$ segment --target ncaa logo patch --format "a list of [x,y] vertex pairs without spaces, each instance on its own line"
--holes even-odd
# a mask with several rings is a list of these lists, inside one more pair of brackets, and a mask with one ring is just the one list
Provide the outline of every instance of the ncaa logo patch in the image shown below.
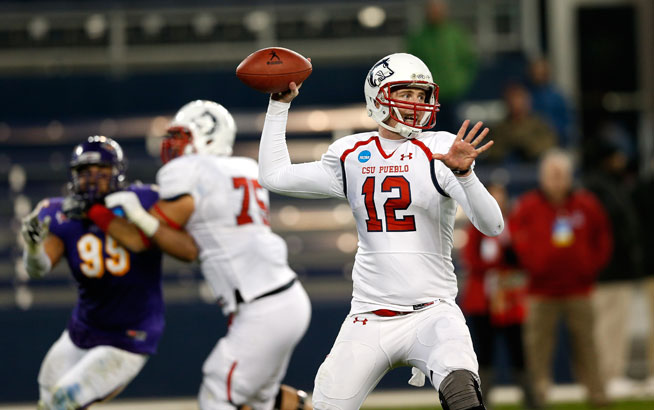
[[368,161],[371,157],[371,155],[370,151],[366,150],[363,151],[358,154],[358,160],[362,163],[364,163]]

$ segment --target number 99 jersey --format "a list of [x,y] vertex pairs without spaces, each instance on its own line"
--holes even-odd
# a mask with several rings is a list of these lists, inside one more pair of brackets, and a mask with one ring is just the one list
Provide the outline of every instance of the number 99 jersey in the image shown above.
[[[78,300],[68,324],[68,330],[71,338],[78,347],[86,349],[101,345],[109,345],[138,354],[154,354],[164,327],[164,309],[161,284],[161,252],[155,248],[138,253],[131,253],[89,220],[68,219],[61,210],[63,198],[52,198],[44,201],[39,214],[41,220],[47,215],[51,216],[50,233],[58,237],[64,244],[64,254],[78,286]],[[151,186],[138,184],[126,188],[136,193],[145,209],[150,208],[158,199],[158,192]],[[115,213],[120,214],[121,209],[113,209]]]

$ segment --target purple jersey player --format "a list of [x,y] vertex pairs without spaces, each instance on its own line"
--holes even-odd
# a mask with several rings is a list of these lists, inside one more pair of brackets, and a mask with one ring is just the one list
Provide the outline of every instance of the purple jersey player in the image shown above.
[[[128,247],[112,238],[122,227],[122,219],[113,217],[122,209],[109,210],[103,204],[104,197],[111,192],[126,190],[134,192],[144,207],[149,208],[158,200],[157,191],[146,185],[132,185],[126,188],[124,184],[126,163],[120,146],[109,137],[95,136],[74,148],[71,163],[71,194],[65,198],[44,199],[23,222],[22,233],[25,241],[24,264],[30,277],[42,277],[64,256],[78,285],[78,300],[66,329],[50,349],[42,364],[38,379],[40,390],[39,409],[79,409],[114,396],[132,380],[144,365],[149,355],[154,353],[164,327],[164,310],[161,285],[161,252],[156,248],[137,253],[130,252]],[[146,237],[129,238],[142,245],[149,245]]]

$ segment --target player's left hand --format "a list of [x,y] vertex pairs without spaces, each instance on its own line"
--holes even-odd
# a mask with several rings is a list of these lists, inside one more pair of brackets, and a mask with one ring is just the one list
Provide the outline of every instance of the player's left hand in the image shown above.
[[135,222],[133,219],[135,215],[145,211],[136,193],[131,191],[120,191],[107,195],[105,198],[105,206],[108,208],[122,207],[123,210],[126,216],[131,222]]
[[75,194],[66,197],[62,204],[62,211],[67,218],[72,219],[81,219],[85,217],[86,213],[90,207],[90,205],[82,196]]
[[465,120],[460,129],[454,142],[446,154],[434,153],[433,158],[441,161],[449,168],[454,171],[460,171],[469,170],[475,159],[482,153],[489,149],[494,143],[492,140],[483,145],[478,147],[490,130],[486,127],[479,134],[479,131],[483,125],[482,121],[477,122],[473,128],[465,135],[470,122],[469,120]]

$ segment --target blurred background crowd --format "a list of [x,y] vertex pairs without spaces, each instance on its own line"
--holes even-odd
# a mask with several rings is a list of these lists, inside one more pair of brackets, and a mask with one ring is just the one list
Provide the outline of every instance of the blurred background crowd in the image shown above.
[[[520,384],[530,405],[537,407],[548,388],[547,377],[551,368],[555,383],[577,380],[587,386],[590,399],[599,403],[622,384],[642,382],[654,391],[654,206],[654,6],[649,0],[561,0],[355,1],[336,0],[232,1],[40,1],[0,2],[0,281],[0,350],[2,357],[0,402],[34,400],[39,362],[59,333],[77,294],[63,262],[46,279],[33,283],[20,266],[19,222],[42,198],[64,194],[69,177],[68,164],[71,148],[89,135],[110,135],[122,145],[128,159],[128,179],[151,183],[159,166],[159,142],[172,115],[180,106],[194,99],[216,100],[232,112],[239,128],[234,154],[256,157],[267,97],[240,84],[233,71],[240,61],[255,50],[272,45],[290,48],[312,59],[313,69],[289,118],[289,148],[294,162],[317,160],[332,140],[353,132],[376,128],[363,109],[363,81],[369,67],[383,55],[403,51],[417,55],[429,66],[440,91],[436,129],[456,132],[463,119],[480,120],[490,127],[495,146],[476,163],[476,172],[502,205],[509,227],[501,238],[485,238],[460,217],[455,232],[455,262],[461,286],[460,300],[475,339],[485,388],[504,383]],[[320,335],[334,335],[349,306],[351,265],[358,241],[348,204],[335,200],[310,202],[272,195],[272,227],[289,243],[289,262],[309,291],[315,310],[310,330],[297,350],[288,373],[289,383],[310,390],[314,373],[332,343]],[[167,303],[167,329],[159,351],[123,396],[194,396],[200,379],[200,364],[225,326],[196,265],[165,259],[164,290]],[[573,231],[580,218],[593,222],[591,231],[575,237]],[[406,376],[385,378],[381,388],[404,386]]]

